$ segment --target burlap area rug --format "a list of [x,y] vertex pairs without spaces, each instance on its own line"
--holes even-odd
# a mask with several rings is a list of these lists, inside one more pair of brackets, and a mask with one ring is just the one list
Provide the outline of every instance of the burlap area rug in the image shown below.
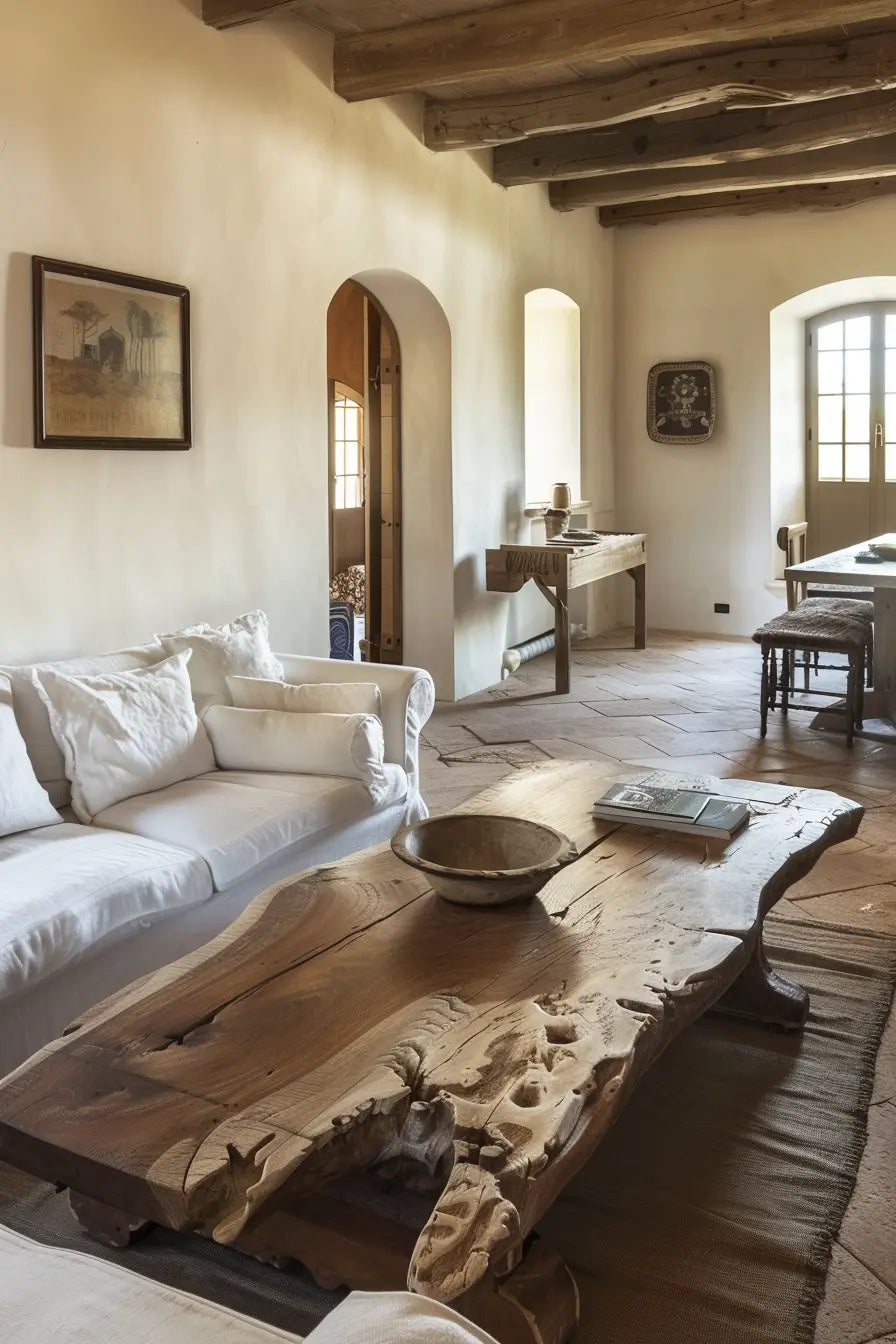
[[[806,985],[812,996],[812,1017],[802,1037],[792,1037],[710,1016],[685,1033],[648,1074],[614,1130],[547,1217],[541,1233],[556,1245],[575,1272],[582,1295],[581,1344],[810,1344],[832,1243],[853,1188],[864,1143],[876,1055],[896,984],[896,938],[772,917],[766,925],[769,954],[786,975]],[[108,1251],[87,1239],[70,1216],[65,1195],[0,1165],[0,1221],[39,1240],[123,1261],[130,1268],[304,1335],[341,1297],[318,1289],[301,1271],[279,1271],[195,1237],[182,1237],[159,1230],[125,1252]]]

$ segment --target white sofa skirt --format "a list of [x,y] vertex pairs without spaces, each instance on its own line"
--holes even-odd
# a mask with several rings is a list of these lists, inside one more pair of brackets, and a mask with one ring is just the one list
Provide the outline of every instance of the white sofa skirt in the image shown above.
[[216,936],[238,916],[254,896],[276,881],[389,840],[407,819],[426,814],[421,802],[406,798],[396,804],[294,843],[229,889],[187,909],[139,919],[114,931],[56,974],[0,1004],[0,1075],[5,1074],[54,1038],[87,1009],[134,980],[198,948]]

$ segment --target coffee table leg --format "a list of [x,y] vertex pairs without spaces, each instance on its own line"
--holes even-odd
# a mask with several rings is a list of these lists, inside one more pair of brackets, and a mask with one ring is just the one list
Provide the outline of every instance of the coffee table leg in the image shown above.
[[504,1276],[491,1272],[472,1290],[449,1305],[491,1334],[502,1344],[568,1344],[577,1330],[579,1315],[579,1294],[573,1275],[559,1255],[535,1237],[514,1269]]
[[809,994],[803,987],[787,980],[776,972],[769,963],[764,948],[761,930],[750,961],[735,982],[715,1005],[715,1010],[733,1016],[789,1030],[801,1030],[805,1023],[809,1012]]
[[144,1235],[153,1227],[152,1222],[111,1207],[70,1189],[69,1201],[72,1212],[79,1223],[93,1239],[105,1245],[121,1249],[125,1248]]

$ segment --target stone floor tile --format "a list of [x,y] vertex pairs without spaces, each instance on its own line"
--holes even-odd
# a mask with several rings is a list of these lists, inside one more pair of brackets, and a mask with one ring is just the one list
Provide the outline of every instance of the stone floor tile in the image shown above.
[[742,725],[746,728],[753,728],[757,716],[750,711],[746,711],[733,706],[730,710],[709,712],[701,714],[675,712],[658,715],[667,723],[679,730],[693,733],[704,732],[741,730]]
[[604,762],[617,771],[621,768],[618,759],[602,753],[595,747],[591,747],[567,738],[557,738],[555,739],[537,740],[533,744],[553,759],[579,760],[584,759]]
[[896,1293],[896,1160],[896,1104],[887,1102],[871,1108],[869,1115],[869,1134],[855,1190],[841,1228],[840,1243],[888,1287]]
[[789,894],[792,899],[855,891],[856,889],[889,885],[896,877],[896,855],[893,850],[866,844],[863,840],[860,826],[859,835],[854,839],[826,852],[809,874],[792,888]]
[[626,760],[627,764],[683,774],[693,774],[699,776],[709,775],[722,778],[737,775],[738,771],[731,761],[719,754],[706,754],[687,757],[673,757],[657,754],[645,755]]
[[503,763],[514,766],[520,766],[526,764],[543,763],[547,758],[546,754],[530,741],[490,745],[479,743],[474,747],[468,747],[444,752],[441,759],[448,767],[460,764],[491,763]]
[[[603,755],[612,757],[619,761],[625,761],[638,757],[645,757],[657,750],[641,739],[630,735],[592,737],[586,732],[577,731],[574,725],[570,731],[564,731],[560,735],[586,747],[592,747]],[[667,766],[670,758],[665,756]]]
[[819,896],[800,898],[798,893],[792,897],[791,904],[798,904],[806,915],[814,919],[896,933],[896,885],[858,888],[851,891],[831,893]]
[[[888,1102],[896,1104],[896,1002],[894,1002],[883,1036],[877,1059],[872,1105],[879,1105]],[[896,1152],[892,1159],[896,1164]]]
[[868,1269],[841,1245],[835,1243],[823,1301],[817,1318],[815,1344],[866,1344],[869,1339],[879,1336],[881,1332],[896,1328],[896,1295],[870,1273]]
[[741,750],[745,751],[754,749],[750,739],[735,731],[698,733],[678,732],[668,734],[658,733],[649,726],[643,730],[637,729],[637,734],[666,754],[673,756],[691,756],[707,754],[726,755],[730,752]]
[[[666,714],[682,714],[682,706],[675,701],[651,698],[641,700],[631,699],[619,698],[612,700],[585,701],[589,708],[604,716],[610,717],[629,716],[649,716],[662,719]],[[693,716],[686,715],[689,723]]]

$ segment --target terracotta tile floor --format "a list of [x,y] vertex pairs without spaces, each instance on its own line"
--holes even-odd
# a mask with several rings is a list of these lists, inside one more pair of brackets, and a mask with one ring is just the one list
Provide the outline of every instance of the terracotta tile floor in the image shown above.
[[[423,793],[434,813],[457,805],[512,770],[550,759],[595,759],[611,773],[622,763],[643,764],[685,772],[762,778],[837,791],[862,802],[867,810],[858,837],[828,853],[808,877],[790,891],[785,906],[790,915],[896,931],[896,749],[859,740],[851,752],[840,735],[812,731],[810,714],[772,715],[767,740],[759,738],[759,653],[752,643],[652,633],[647,651],[634,652],[629,631],[618,631],[574,648],[572,695],[554,696],[552,654],[525,664],[514,677],[462,702],[439,706],[423,737]],[[837,1242],[815,1344],[896,1344],[896,1012],[891,1016],[879,1057],[868,1142],[857,1185]],[[843,680],[826,673],[831,688]]]

